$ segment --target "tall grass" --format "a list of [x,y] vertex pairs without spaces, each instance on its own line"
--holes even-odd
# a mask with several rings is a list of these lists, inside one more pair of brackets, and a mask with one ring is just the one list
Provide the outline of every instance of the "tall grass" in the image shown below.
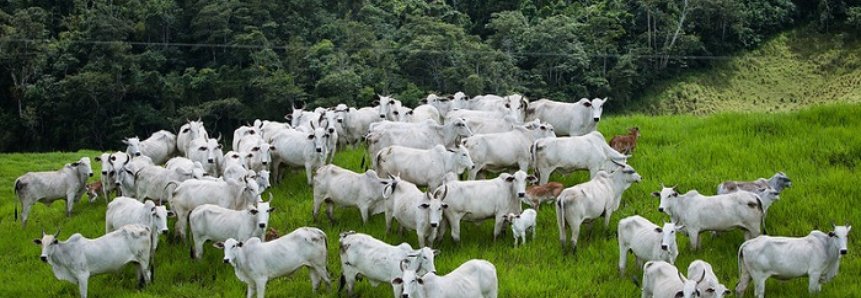
[[[553,208],[546,204],[539,213],[536,239],[515,250],[510,231],[494,243],[492,236],[492,224],[464,225],[462,244],[454,244],[448,236],[440,247],[442,254],[436,258],[439,274],[445,274],[470,258],[488,259],[497,267],[501,297],[639,297],[639,290],[629,277],[641,273],[630,256],[625,278],[620,277],[617,269],[618,251],[615,230],[619,219],[636,213],[658,223],[662,217],[656,210],[658,201],[649,194],[660,189],[660,184],[675,185],[683,192],[694,188],[705,194],[714,194],[717,184],[728,179],[751,180],[784,170],[794,183],[770,209],[767,224],[772,235],[803,236],[815,228],[829,229],[831,220],[860,222],[858,168],[861,164],[861,105],[836,105],[817,107],[793,113],[720,114],[708,117],[686,116],[639,116],[609,117],[599,125],[606,138],[624,133],[627,126],[639,126],[643,136],[630,163],[645,179],[625,192],[620,210],[612,216],[610,229],[597,220],[591,232],[581,232],[578,255],[562,256]],[[75,204],[72,218],[65,218],[62,203],[34,207],[27,230],[22,230],[20,221],[13,221],[13,180],[26,172],[53,170],[84,155],[97,156],[93,150],[70,153],[0,155],[0,194],[5,199],[0,202],[0,268],[0,293],[9,297],[75,297],[79,294],[75,285],[54,278],[48,265],[39,261],[40,248],[31,243],[43,227],[51,233],[62,227],[61,240],[79,232],[88,237],[98,237],[104,233],[105,202]],[[189,260],[189,243],[161,244],[156,255],[156,274],[154,283],[143,291],[136,291],[133,268],[128,267],[119,274],[100,275],[90,279],[90,296],[95,297],[242,297],[246,286],[234,276],[233,268],[221,262],[222,252],[207,244],[202,261]],[[385,235],[383,216],[375,216],[364,226],[356,209],[336,209],[337,224],[333,226],[323,214],[316,224],[311,217],[312,193],[303,172],[295,171],[274,189],[276,211],[269,224],[283,232],[302,226],[317,226],[328,234],[330,280],[336,288],[340,271],[337,240],[339,232],[353,230],[370,234],[389,243],[417,242],[415,233]],[[731,231],[713,237],[703,234],[701,251],[689,252],[687,237],[679,236],[680,256],[676,264],[684,272],[692,260],[703,259],[712,264],[720,281],[732,289],[738,280],[736,252],[743,239],[741,231]],[[861,248],[858,238],[850,236],[849,254],[843,257],[839,276],[824,287],[821,297],[852,297],[861,291],[861,267],[856,250]],[[339,296],[335,291],[312,294],[307,270],[302,269],[291,277],[269,281],[267,297]],[[785,283],[769,280],[766,294],[770,297],[803,297],[807,295],[807,279],[797,279]],[[363,297],[388,297],[392,292],[386,284],[374,287],[362,280],[355,289]],[[358,171],[361,158],[361,150],[338,153],[334,163]],[[554,176],[550,179],[571,186],[586,181],[588,174],[580,172],[566,177]]]

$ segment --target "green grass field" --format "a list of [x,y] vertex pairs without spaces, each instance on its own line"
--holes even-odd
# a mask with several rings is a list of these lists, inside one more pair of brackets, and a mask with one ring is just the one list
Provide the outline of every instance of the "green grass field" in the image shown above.
[[[436,258],[439,274],[445,274],[467,260],[475,258],[485,259],[496,265],[500,285],[500,297],[639,297],[640,291],[629,278],[635,272],[633,256],[629,256],[627,277],[621,278],[617,272],[618,250],[615,235],[616,225],[622,217],[638,214],[658,223],[662,217],[657,211],[658,200],[649,195],[660,188],[660,184],[677,185],[682,193],[694,188],[705,194],[714,194],[717,184],[728,179],[751,180],[784,170],[793,181],[793,187],[784,191],[781,200],[771,206],[767,224],[772,235],[803,236],[815,228],[829,229],[831,220],[861,222],[859,204],[858,169],[861,165],[861,105],[817,106],[790,113],[724,113],[706,117],[690,116],[640,116],[606,117],[599,127],[607,138],[624,132],[627,126],[639,126],[642,133],[638,148],[630,163],[645,179],[625,192],[620,210],[614,214],[608,230],[598,221],[591,232],[581,233],[578,255],[562,257],[553,207],[544,205],[538,216],[537,239],[515,250],[510,231],[495,243],[491,238],[492,223],[462,226],[463,240],[459,246],[446,237],[440,248],[443,253]],[[61,240],[79,232],[88,238],[104,234],[105,201],[89,204],[84,201],[76,203],[72,218],[65,218],[62,202],[46,207],[40,204],[33,208],[27,230],[22,230],[20,221],[13,221],[13,181],[25,172],[53,170],[84,155],[94,157],[98,152],[83,151],[71,153],[30,154],[0,154],[0,194],[4,199],[0,205],[0,248],[4,255],[0,260],[0,293],[7,297],[78,297],[77,286],[54,278],[49,265],[39,261],[40,249],[30,241],[40,236],[40,228],[53,232],[62,226]],[[154,283],[143,291],[136,290],[134,271],[129,266],[119,274],[94,276],[90,280],[90,297],[242,297],[245,293],[245,284],[236,279],[232,267],[221,262],[223,253],[207,244],[202,261],[189,260],[189,244],[162,244],[156,256],[156,274]],[[354,230],[370,234],[394,245],[405,241],[416,245],[416,233],[385,235],[383,215],[373,217],[367,225],[362,225],[357,209],[335,209],[339,224],[333,226],[323,215],[318,223],[312,221],[312,191],[305,183],[304,173],[294,172],[274,189],[276,211],[269,224],[282,231],[290,231],[301,226],[317,226],[328,234],[330,274],[335,290],[312,294],[307,270],[303,269],[290,277],[269,281],[266,297],[336,297],[340,268],[337,239],[341,231]],[[741,230],[719,234],[716,238],[703,234],[701,251],[689,252],[687,237],[679,236],[680,255],[676,264],[684,273],[690,261],[701,259],[711,263],[722,283],[733,289],[738,279],[736,251],[743,240]],[[850,235],[849,254],[843,257],[839,277],[824,286],[820,297],[854,297],[861,291],[861,263],[858,258],[859,239]],[[784,283],[772,280],[767,283],[767,296],[772,297],[807,297],[807,279],[797,279]],[[356,291],[363,297],[389,297],[391,290],[386,284],[373,288],[364,280],[357,284]],[[361,151],[338,153],[335,164],[359,171]],[[566,177],[555,176],[550,179],[570,186],[587,181],[587,173],[581,172]],[[97,176],[90,180],[98,179],[99,164],[93,164]]]

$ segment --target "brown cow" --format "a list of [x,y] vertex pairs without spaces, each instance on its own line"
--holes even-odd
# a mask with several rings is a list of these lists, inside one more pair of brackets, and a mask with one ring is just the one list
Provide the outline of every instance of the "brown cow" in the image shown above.
[[[99,194],[103,194],[103,186],[101,181],[97,181],[86,185],[85,189],[88,196],[89,202],[91,203],[93,202],[98,198]],[[107,202],[107,196],[105,194],[106,200],[106,204]]]
[[638,127],[628,128],[630,133],[627,135],[616,135],[610,140],[609,145],[617,151],[623,154],[627,155],[631,154],[635,151],[637,139],[641,136]]
[[558,182],[549,182],[542,185],[533,185],[528,187],[526,191],[526,196],[521,200],[525,203],[532,206],[538,212],[541,203],[546,201],[555,200],[556,198],[564,188],[562,184]]

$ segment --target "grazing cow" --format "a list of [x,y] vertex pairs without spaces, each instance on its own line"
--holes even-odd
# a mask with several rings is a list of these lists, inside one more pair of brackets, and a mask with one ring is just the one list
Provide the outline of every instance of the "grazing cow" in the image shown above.
[[144,141],[140,141],[138,137],[128,138],[122,142],[127,145],[126,153],[132,156],[140,156],[142,155],[150,157],[154,163],[159,165],[163,164],[175,154],[177,146],[176,137],[173,133],[163,130],[154,133]]
[[257,172],[269,169],[269,165],[272,159],[271,156],[272,146],[264,140],[261,136],[255,134],[253,135],[248,135],[244,137],[237,143],[238,147],[234,149],[246,155],[245,163],[246,168]]
[[835,226],[832,220],[833,231],[826,234],[816,230],[803,237],[798,238],[788,237],[777,237],[761,236],[744,242],[740,247],[738,253],[738,263],[740,274],[740,279],[736,289],[737,296],[742,297],[752,279],[754,283],[756,298],[764,298],[766,281],[770,276],[782,280],[807,276],[809,280],[808,290],[811,294],[821,291],[821,285],[828,282],[837,276],[841,258],[848,253],[848,234],[851,228],[848,222],[843,226]]
[[110,153],[103,153],[93,159],[101,164],[101,170],[100,181],[102,186],[101,192],[105,197],[107,203],[110,194],[118,190],[112,176],[115,175],[115,171],[113,171]]
[[460,221],[464,220],[479,223],[484,220],[491,219],[495,220],[493,235],[495,239],[503,229],[505,216],[511,213],[520,214],[522,210],[520,199],[525,196],[526,186],[527,181],[534,181],[536,177],[528,176],[524,171],[518,171],[512,175],[506,173],[500,174],[496,179],[471,181],[452,181],[444,184],[444,191],[440,198],[450,206],[445,208],[444,215],[451,228],[451,235],[455,242],[460,242]]
[[434,272],[429,272],[420,276],[417,272],[424,269],[419,266],[416,270],[410,269],[406,262],[402,262],[401,268],[402,276],[392,280],[392,284],[402,286],[403,290],[401,297],[406,298],[475,298],[496,298],[498,294],[498,281],[495,266],[489,261],[473,259],[466,262],[445,276],[439,276]]
[[394,181],[386,186],[382,193],[386,201],[386,233],[390,233],[392,217],[396,219],[400,226],[399,230],[402,234],[404,229],[413,230],[417,232],[419,247],[431,246],[437,239],[442,240],[442,235],[444,231],[440,231],[444,224],[444,210],[449,207],[444,201],[439,189],[435,192],[423,192],[414,184],[395,176],[390,178]]
[[525,198],[521,199],[521,201],[534,208],[538,211],[541,203],[544,202],[552,202],[556,199],[565,187],[564,185],[558,182],[550,182],[540,185],[532,185],[527,188]]
[[754,181],[750,182],[728,181],[723,183],[718,186],[717,194],[725,194],[738,191],[739,189],[747,191],[755,191],[761,188],[773,188],[779,195],[784,188],[788,188],[791,187],[791,179],[787,177],[785,173],[781,172],[778,172],[770,178],[766,180],[765,178],[760,178]]
[[697,281],[685,278],[674,265],[668,263],[663,261],[649,261],[644,266],[643,271],[642,298],[693,298],[700,297],[700,293],[697,287],[703,280],[704,275]]
[[157,166],[147,166],[137,171],[134,176],[135,193],[138,200],[143,201],[148,198],[153,200],[157,200],[160,204],[168,199],[172,190],[167,187],[169,183],[174,182],[174,184],[178,184],[186,180],[193,178],[192,172],[186,172],[181,168],[170,170]]
[[157,247],[159,238],[159,234],[166,234],[169,232],[167,224],[167,218],[176,216],[174,212],[166,210],[166,206],[158,206],[151,200],[142,203],[135,199],[121,196],[116,198],[107,205],[106,215],[105,219],[106,225],[106,233],[109,233],[129,224],[139,224],[150,228],[152,239],[152,246],[153,254]]
[[397,146],[386,147],[377,154],[377,174],[382,175],[398,175],[404,179],[419,185],[424,185],[431,189],[435,189],[441,185],[445,174],[451,172],[458,174],[462,173],[465,169],[470,169],[474,167],[469,151],[463,146],[458,146],[456,151],[449,151],[441,145],[436,145],[433,149],[426,150]]
[[199,138],[191,141],[188,148],[187,157],[195,162],[200,162],[208,174],[213,177],[220,177],[224,170],[224,153],[222,152],[221,137],[220,135],[218,139],[209,139]]
[[[32,207],[36,202],[40,202],[48,206],[57,200],[66,199],[66,216],[71,217],[73,203],[79,201],[86,190],[87,179],[93,176],[93,173],[89,157],[83,157],[78,161],[70,164],[66,164],[62,169],[54,172],[29,172],[15,180],[14,187],[15,196],[21,202],[22,208],[22,228],[26,228],[27,219]],[[17,204],[16,202],[15,215],[17,221]]]
[[518,126],[507,132],[477,135],[464,139],[463,146],[470,152],[470,156],[475,166],[469,170],[468,180],[474,180],[480,171],[500,172],[516,166],[517,170],[528,171],[532,156],[530,152],[531,147],[535,140],[547,137],[555,137],[552,126],[544,124],[538,124],[533,129],[523,126]]
[[272,145],[273,147],[273,172],[275,177],[275,181],[281,181],[285,170],[280,169],[280,165],[283,164],[288,168],[304,167],[306,174],[306,178],[308,185],[313,185],[313,173],[320,167],[325,165],[328,141],[330,135],[326,129],[319,127],[315,127],[311,132],[305,132],[298,130],[285,130],[273,137]]
[[615,150],[623,154],[627,155],[631,155],[635,151],[637,139],[641,136],[638,127],[628,128],[630,133],[627,135],[617,135],[611,138],[609,145]]
[[740,227],[744,232],[744,236],[746,240],[754,238],[760,235],[763,212],[762,204],[759,196],[748,192],[740,192],[723,195],[711,196],[700,195],[696,190],[692,190],[682,196],[672,188],[663,187],[661,191],[652,193],[653,196],[660,198],[660,205],[657,211],[669,214],[673,222],[684,226],[683,232],[690,238],[691,250],[697,250],[699,246],[699,233],[703,231],[726,231]]
[[[346,285],[348,296],[354,296],[353,286],[360,275],[365,278],[374,286],[380,283],[389,283],[401,274],[400,264],[403,260],[409,268],[415,270],[422,267],[418,274],[424,274],[435,271],[434,258],[440,251],[427,248],[422,248],[415,250],[407,243],[403,243],[397,246],[392,246],[369,235],[351,231],[340,234],[340,257],[342,268],[339,291]],[[399,285],[392,285],[395,297],[399,298],[402,291]]]
[[241,126],[235,130],[233,136],[231,149],[238,150],[240,140],[244,137],[250,135],[255,135],[262,138],[260,128],[263,124],[263,122],[259,120],[255,120],[255,125],[249,126]]
[[704,280],[696,286],[700,292],[702,298],[722,298],[733,293],[725,286],[719,282],[710,264],[701,260],[695,260],[688,266],[687,277],[689,279],[694,279],[699,276],[704,276]]
[[188,150],[190,145],[193,140],[200,138],[205,139],[209,138],[208,134],[203,124],[203,122],[199,119],[195,121],[188,120],[186,124],[185,124],[180,127],[180,131],[176,138],[176,143],[177,151],[182,155],[188,157]]
[[596,98],[590,101],[588,98],[583,98],[575,103],[567,103],[552,101],[547,99],[543,99],[530,103],[526,113],[526,121],[537,119],[548,122],[556,128],[557,136],[577,136],[584,135],[597,130],[597,126],[603,111],[603,106],[606,102],[607,98],[602,99]]
[[203,244],[207,241],[217,242],[232,239],[244,241],[252,237],[264,238],[268,224],[270,213],[276,209],[270,207],[271,199],[267,202],[258,202],[254,205],[250,205],[244,210],[233,210],[210,204],[206,204],[196,207],[189,215],[189,223],[193,241],[191,253],[192,258],[201,259],[203,252]]
[[384,148],[395,145],[419,149],[430,149],[438,145],[442,145],[448,148],[453,148],[458,144],[457,139],[464,137],[468,137],[473,135],[465,120],[457,118],[451,120],[444,125],[439,125],[426,121],[413,126],[409,129],[388,129],[381,131],[372,132],[367,135],[368,151],[371,162],[371,167],[376,167],[376,160],[373,158]]
[[153,258],[150,227],[140,225],[126,225],[115,231],[94,239],[88,239],[78,233],[74,234],[65,241],[59,241],[58,236],[60,231],[53,235],[46,235],[42,229],[42,239],[33,239],[34,244],[42,246],[41,260],[51,265],[54,275],[57,279],[77,283],[82,298],[87,298],[89,276],[117,272],[127,263],[136,263],[139,289],[151,282],[153,270],[151,266]]
[[536,140],[532,147],[533,161],[536,174],[539,178],[540,184],[547,183],[551,174],[556,170],[564,173],[584,169],[590,170],[590,178],[594,178],[599,171],[611,171],[614,167],[614,163],[625,163],[628,157],[617,152],[608,145],[600,132],[594,131],[583,136],[552,138],[545,138]]
[[216,180],[215,181],[190,179],[183,182],[177,187],[173,191],[169,200],[171,207],[176,213],[177,219],[175,226],[175,235],[181,239],[185,239],[185,233],[189,213],[197,207],[206,204],[211,204],[235,210],[243,210],[249,205],[256,205],[256,203],[262,201],[260,197],[259,187],[257,183],[254,179],[247,177],[240,180],[230,179],[226,181]]
[[325,233],[317,228],[302,227],[286,235],[270,242],[264,242],[255,236],[244,242],[240,242],[234,239],[229,239],[223,242],[218,242],[213,245],[218,248],[224,249],[224,262],[233,265],[237,277],[248,285],[247,294],[249,298],[256,292],[258,298],[263,298],[265,294],[266,283],[271,279],[292,274],[303,266],[309,268],[309,274],[312,281],[312,288],[315,293],[321,281],[325,282],[327,287],[331,288],[326,262],[327,250]]
[[590,221],[604,216],[604,227],[608,228],[612,213],[619,209],[623,192],[636,182],[640,182],[642,178],[634,169],[625,164],[617,164],[617,169],[609,174],[602,171],[589,181],[563,190],[557,198],[556,205],[557,224],[559,229],[559,237],[563,252],[565,248],[566,236],[566,227],[571,227],[571,241],[575,255],[581,224],[585,221]]
[[637,269],[641,267],[645,261],[655,261],[659,260],[674,264],[679,253],[676,241],[676,232],[680,230],[684,226],[679,226],[671,222],[663,224],[663,228],[638,215],[634,215],[620,220],[618,224],[619,266],[620,275],[624,276],[627,260],[627,255],[629,251],[635,255]]
[[535,239],[536,232],[535,225],[537,215],[535,209],[526,209],[520,214],[509,213],[506,217],[506,221],[510,223],[513,233],[515,248],[518,246],[518,238],[522,239],[522,245],[525,245],[527,237],[526,236],[526,232],[530,230],[532,231],[532,238]]
[[327,214],[330,220],[334,225],[333,209],[335,205],[346,207],[358,207],[364,224],[370,216],[385,212],[385,202],[382,194],[383,190],[391,181],[379,177],[375,171],[369,170],[362,174],[359,174],[335,165],[327,165],[320,168],[316,171],[313,189],[314,198],[313,215],[316,222],[321,205],[326,203]]

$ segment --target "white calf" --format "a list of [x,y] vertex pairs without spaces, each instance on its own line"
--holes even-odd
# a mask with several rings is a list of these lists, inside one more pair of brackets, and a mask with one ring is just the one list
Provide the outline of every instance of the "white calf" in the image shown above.
[[518,215],[513,213],[509,213],[506,218],[506,221],[510,222],[513,233],[515,247],[519,246],[518,245],[518,238],[522,239],[522,244],[526,244],[526,232],[530,230],[532,231],[532,236],[534,241],[536,232],[535,226],[536,218],[537,215],[535,209],[525,209],[522,213]]

